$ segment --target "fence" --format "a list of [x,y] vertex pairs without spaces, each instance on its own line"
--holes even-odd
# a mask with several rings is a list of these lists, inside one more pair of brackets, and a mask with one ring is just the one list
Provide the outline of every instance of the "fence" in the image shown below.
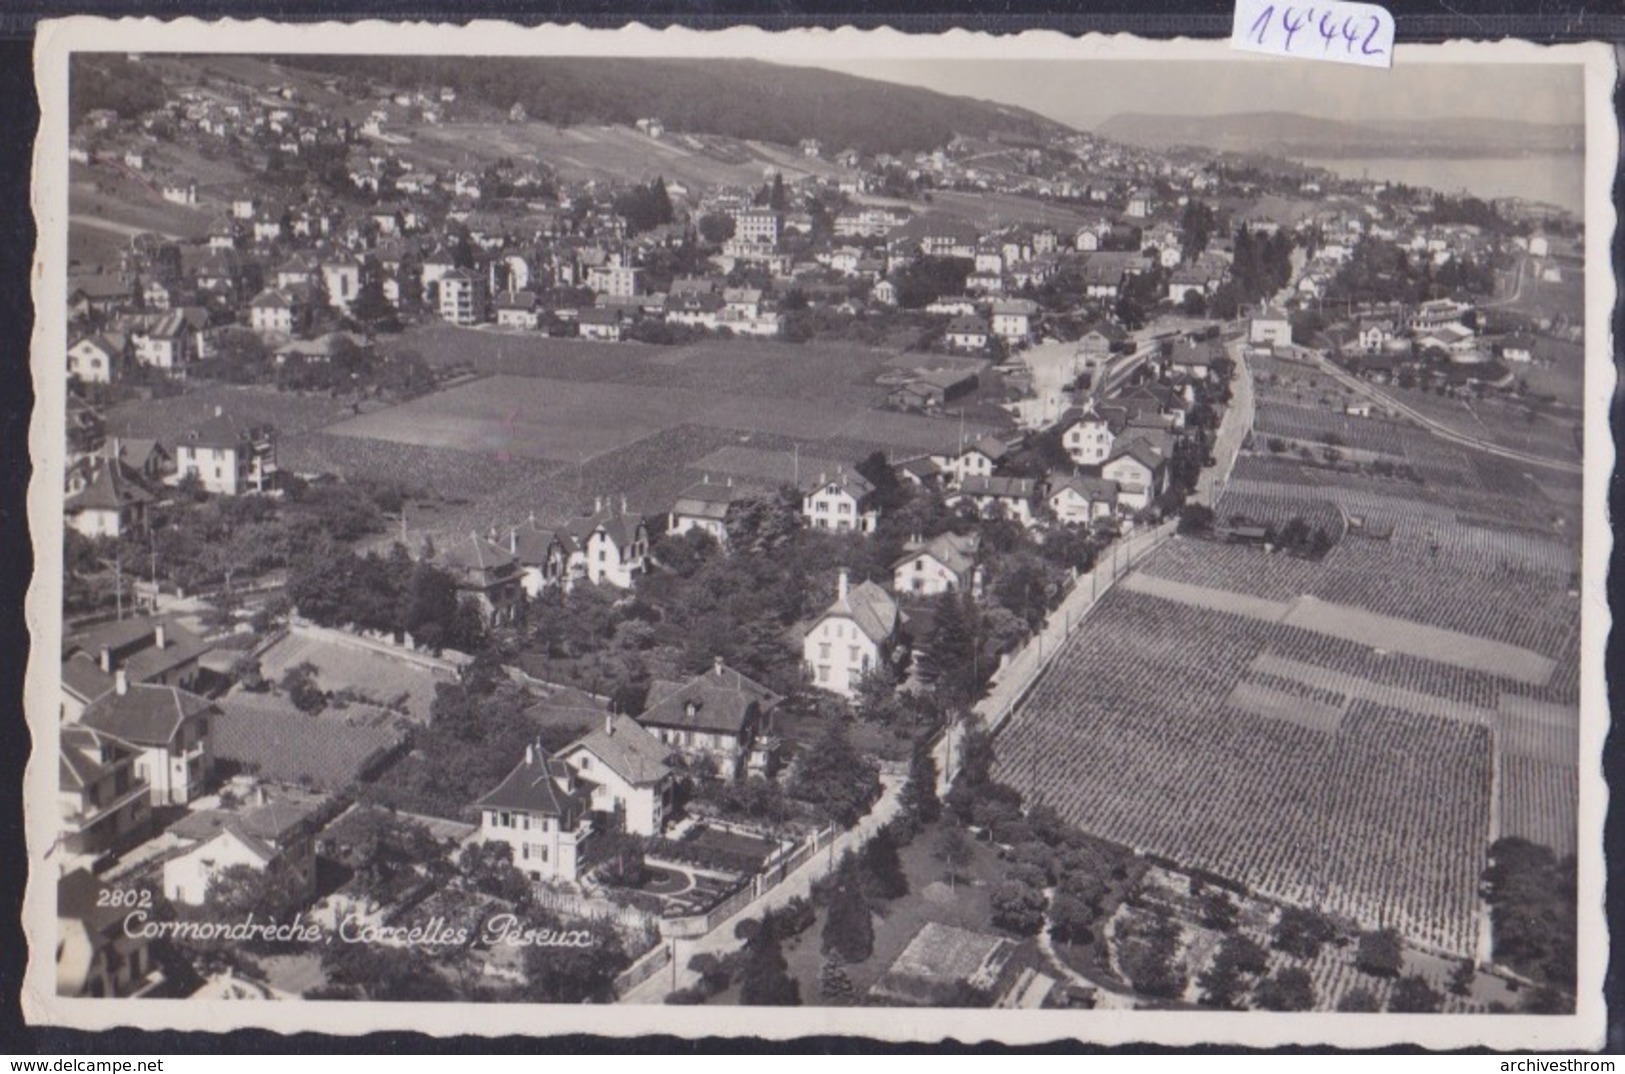
[[819,830],[788,854],[753,876],[749,882],[710,909],[703,915],[662,919],[660,923],[662,934],[668,937],[691,938],[708,933],[780,884],[799,867],[819,852],[829,847],[839,834],[839,829],[833,823]]
[[618,995],[622,994],[658,973],[668,965],[672,957],[671,943],[661,942],[616,977],[614,981],[614,987]]
[[[1046,668],[1097,601],[1117,581],[1174,533],[1178,523],[1170,519],[1151,529],[1139,531],[1113,545],[1110,555],[1102,558],[1089,573],[1077,577],[1059,606],[1050,614],[1041,630],[1000,667],[990,692],[972,711],[981,727],[994,733],[1031,691]],[[959,741],[965,732],[961,726],[949,727],[933,747],[939,774],[939,793],[945,793],[957,773],[960,760]]]
[[614,902],[604,898],[596,898],[545,889],[537,889],[535,899],[540,906],[587,919],[641,929],[655,929],[660,927],[662,921],[654,915],[634,907]]

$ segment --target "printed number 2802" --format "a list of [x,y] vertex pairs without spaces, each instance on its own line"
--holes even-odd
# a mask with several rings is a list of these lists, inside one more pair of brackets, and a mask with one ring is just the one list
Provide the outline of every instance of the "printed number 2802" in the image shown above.
[[1393,21],[1386,9],[1370,4],[1322,0],[1318,3],[1287,4],[1272,0],[1238,0],[1231,42],[1232,47],[1278,55],[1382,67],[1390,66],[1393,40]]
[[151,909],[153,900],[152,891],[145,889],[103,888],[98,893],[97,906],[124,909]]

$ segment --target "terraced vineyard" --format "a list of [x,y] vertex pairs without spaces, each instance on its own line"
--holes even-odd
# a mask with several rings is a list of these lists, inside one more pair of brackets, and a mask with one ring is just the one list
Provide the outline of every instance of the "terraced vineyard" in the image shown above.
[[[997,774],[1096,834],[1246,883],[1276,899],[1350,917],[1366,927],[1393,925],[1423,947],[1458,955],[1472,955],[1483,919],[1477,888],[1489,840],[1517,834],[1568,853],[1574,847],[1577,797],[1579,607],[1569,592],[1579,566],[1574,547],[1521,475],[1462,456],[1438,461],[1461,479],[1453,488],[1303,466],[1278,458],[1245,456],[1215,510],[1343,513],[1357,524],[1321,563],[1250,547],[1184,537],[1169,543],[1097,606],[1001,733]],[[1328,992],[1351,987],[1327,978]]]
[[1330,732],[1225,705],[1250,663],[1266,649],[1277,626],[1118,589],[1107,596],[1002,734],[997,775],[1047,803],[1090,832],[1243,881],[1274,897],[1346,915],[1369,925],[1392,923],[1423,944],[1470,953],[1477,930],[1476,887],[1490,831],[1491,740],[1485,727],[1356,702]]

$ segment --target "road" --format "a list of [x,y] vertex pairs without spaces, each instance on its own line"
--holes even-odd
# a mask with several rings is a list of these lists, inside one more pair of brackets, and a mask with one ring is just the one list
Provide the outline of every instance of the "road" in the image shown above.
[[665,941],[673,946],[673,958],[670,966],[627,991],[617,1002],[631,1004],[661,1004],[669,992],[697,983],[699,975],[689,970],[688,965],[693,956],[703,953],[721,957],[742,947],[744,942],[734,936],[735,925],[748,918],[759,918],[765,910],[781,908],[795,896],[808,897],[813,882],[829,872],[848,850],[858,850],[881,828],[896,816],[901,806],[900,795],[905,779],[901,776],[883,776],[883,794],[867,815],[853,828],[840,833],[827,849],[813,855],[779,884],[700,938]]
[[1199,476],[1191,502],[1214,508],[1232,473],[1241,449],[1253,427],[1255,416],[1253,378],[1246,356],[1246,340],[1238,338],[1227,345],[1227,351],[1235,364],[1236,374],[1232,382],[1232,397],[1223,417],[1217,434],[1213,453],[1216,465],[1204,469]]
[[1524,464],[1574,473],[1582,473],[1581,463],[1556,459],[1515,450],[1486,440],[1461,433],[1398,400],[1365,381],[1348,373],[1319,351],[1299,346],[1296,351],[1307,357],[1323,371],[1342,384],[1422,426],[1440,439]]

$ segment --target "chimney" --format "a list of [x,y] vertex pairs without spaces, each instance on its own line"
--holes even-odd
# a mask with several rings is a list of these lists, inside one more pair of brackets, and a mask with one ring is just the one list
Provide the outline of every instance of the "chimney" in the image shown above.
[[114,673],[115,679],[115,690],[118,695],[122,696],[127,694],[129,686],[127,674],[124,668],[120,668]]
[[536,760],[535,753],[535,748],[533,744],[527,744],[525,755],[525,761],[526,765],[534,765]]
[[613,736],[614,732],[613,716],[613,712],[606,712],[605,717],[604,729],[607,736]]
[[714,674],[718,677],[722,677],[724,666],[724,662],[722,657],[719,655],[714,657],[713,665],[714,667]]
[[509,548],[510,554],[517,554],[517,527],[513,525],[510,529],[510,546]]
[[112,662],[110,646],[102,645],[99,651],[99,662],[101,669],[104,674],[112,674]]
[[849,585],[849,574],[847,569],[843,568],[838,572],[838,600],[844,604],[848,601]]
[[217,418],[223,417],[223,406],[217,404],[214,408],[214,416]]
[[627,514],[628,510],[628,502],[626,497],[623,493],[620,500],[620,512],[623,516]]
[[603,504],[602,497],[595,497],[594,502],[594,514],[600,514],[603,510]]
[[162,650],[166,648],[167,638],[166,624],[160,621],[155,625],[154,644],[157,649]]

